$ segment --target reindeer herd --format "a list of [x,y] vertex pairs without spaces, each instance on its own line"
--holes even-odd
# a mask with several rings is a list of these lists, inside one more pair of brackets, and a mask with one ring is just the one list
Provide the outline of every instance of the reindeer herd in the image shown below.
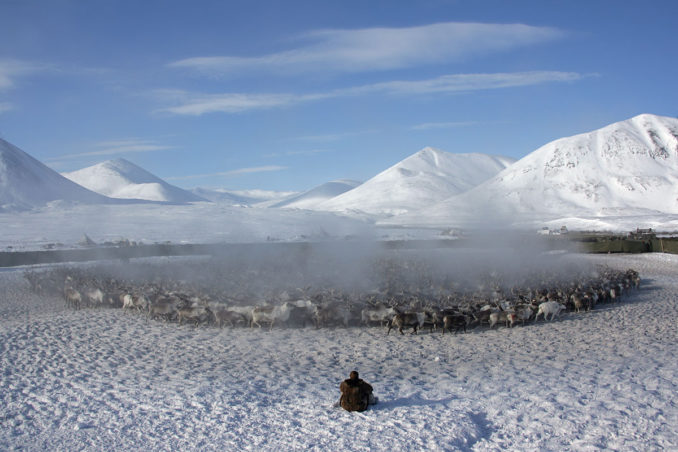
[[617,302],[624,294],[639,287],[640,277],[636,270],[621,271],[602,266],[562,275],[546,270],[510,285],[491,274],[470,285],[456,282],[450,275],[437,279],[410,262],[404,264],[382,259],[376,263],[380,276],[371,289],[352,289],[307,285],[302,287],[278,286],[257,290],[250,284],[253,279],[266,280],[251,269],[240,272],[229,271],[215,272],[213,265],[206,265],[191,273],[204,278],[182,279],[176,274],[144,279],[130,277],[134,269],[121,276],[99,268],[57,267],[45,270],[29,270],[24,274],[32,290],[40,294],[62,294],[67,307],[77,310],[87,308],[117,308],[144,315],[149,319],[182,324],[228,327],[320,327],[383,326],[388,334],[396,328],[402,335],[407,328],[414,334],[423,329],[456,333],[484,325],[492,329],[504,324],[508,329],[519,323],[555,320],[564,311],[577,313],[594,309],[598,304]]

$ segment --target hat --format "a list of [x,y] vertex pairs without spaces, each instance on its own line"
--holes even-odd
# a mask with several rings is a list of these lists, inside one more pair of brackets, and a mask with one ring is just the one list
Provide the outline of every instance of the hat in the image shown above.
[[350,379],[355,380],[359,378],[359,376],[358,372],[354,370],[350,374]]

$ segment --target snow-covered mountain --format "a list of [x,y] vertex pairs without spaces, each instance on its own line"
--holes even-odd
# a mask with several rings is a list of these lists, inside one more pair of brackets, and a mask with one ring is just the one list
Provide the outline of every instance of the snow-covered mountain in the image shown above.
[[424,205],[429,205],[470,189],[490,178],[514,162],[512,158],[473,153],[469,154],[454,154],[427,147],[400,162],[353,189],[315,206],[319,210],[358,212],[380,215],[385,214],[390,215],[402,213],[417,209]]
[[0,139],[0,212],[7,211],[27,210],[37,207],[41,207],[50,202],[59,200],[67,202],[84,203],[107,203],[111,201],[104,196],[93,192],[69,180],[5,140]]
[[289,208],[312,209],[323,202],[333,198],[357,187],[361,184],[359,181],[349,180],[337,180],[328,182],[299,194],[287,198],[269,206],[276,208]]
[[109,160],[74,172],[61,173],[63,176],[80,185],[90,190],[112,198],[125,199],[140,199],[144,200],[177,203],[206,201],[206,199],[181,188],[171,185],[140,167],[124,159]]
[[255,206],[265,204],[275,203],[292,196],[296,196],[300,192],[288,191],[281,192],[277,191],[256,189],[248,190],[235,190],[208,188],[199,187],[188,190],[196,195],[211,201],[223,204],[238,206]]
[[541,147],[484,183],[467,192],[423,209],[410,215],[405,215],[392,221],[401,224],[444,224],[453,223],[460,218],[527,215],[532,216],[606,216],[635,215],[661,212],[674,214],[678,213],[678,119],[644,114],[591,132],[556,140]]

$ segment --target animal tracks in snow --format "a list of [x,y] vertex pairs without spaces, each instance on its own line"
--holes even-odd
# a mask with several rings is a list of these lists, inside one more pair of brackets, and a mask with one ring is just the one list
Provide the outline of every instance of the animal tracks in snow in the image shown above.
[[[678,443],[678,405],[674,402],[678,384],[678,334],[675,327],[678,311],[678,257],[634,256],[590,256],[582,257],[622,268],[634,267],[654,281],[610,308],[585,314],[569,314],[560,321],[499,332],[485,329],[464,335],[386,336],[383,328],[283,329],[252,331],[246,328],[197,328],[152,322],[117,310],[66,311],[62,300],[31,294],[19,271],[0,272],[0,285],[4,291],[0,308],[0,449],[67,450],[118,449],[171,450],[305,450],[309,449],[434,450],[538,450],[591,449],[655,450],[675,448]],[[380,403],[358,416],[330,405],[339,397],[338,384],[355,368],[374,387]]]

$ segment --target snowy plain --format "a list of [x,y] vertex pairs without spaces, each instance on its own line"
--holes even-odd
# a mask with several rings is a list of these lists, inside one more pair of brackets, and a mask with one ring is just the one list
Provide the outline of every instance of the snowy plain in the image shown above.
[[557,230],[564,226],[571,230],[586,230],[626,232],[641,228],[651,228],[657,231],[670,232],[678,231],[678,215],[666,214],[643,215],[589,216],[582,212],[581,216],[518,216],[511,219],[505,218],[492,222],[472,216],[465,222],[433,224],[423,227],[403,227],[386,219],[377,220],[359,215],[346,216],[328,212],[304,210],[269,209],[238,207],[216,203],[197,203],[182,205],[137,204],[133,205],[90,205],[53,202],[46,207],[22,212],[0,213],[0,251],[35,250],[53,246],[69,248],[76,247],[85,234],[97,243],[126,240],[147,244],[171,242],[176,244],[187,243],[233,243],[279,241],[316,241],[352,238],[394,240],[448,238],[445,233],[450,227],[481,228],[515,228],[520,230],[534,232],[544,227]]
[[[660,254],[596,256],[563,253],[552,256],[586,265],[596,263],[640,271],[641,287],[616,304],[599,305],[592,313],[567,313],[556,321],[492,330],[481,326],[466,334],[387,335],[381,327],[259,329],[202,327],[159,322],[117,309],[67,310],[60,295],[38,296],[30,291],[22,268],[0,270],[0,450],[476,450],[678,450],[678,377],[676,321],[678,317],[678,256]],[[38,208],[0,211],[0,251],[75,248],[85,235],[97,243],[121,241],[152,243],[334,242],[343,245],[358,240],[453,238],[454,228],[475,231],[488,227],[499,237],[512,227],[531,234],[542,228],[623,232],[649,227],[662,232],[678,231],[678,214],[609,203],[605,209],[557,209],[549,215],[534,213],[489,216],[475,205],[467,212],[448,208],[409,217],[375,216],[361,210],[339,215],[330,212],[236,207],[230,202],[183,205],[135,204],[83,205],[88,195],[54,198],[55,186],[39,191],[7,169],[7,205],[31,205],[38,198]],[[373,385],[381,402],[364,413],[349,413],[334,407],[340,382],[355,368]],[[33,168],[38,176],[47,170],[9,146],[14,168]],[[506,268],[521,268],[529,256],[502,255]],[[458,268],[485,250],[467,250],[452,260]],[[649,150],[675,149],[676,132],[669,133],[667,143]],[[176,263],[180,258],[154,258],[149,263]],[[418,172],[398,171],[403,180],[414,179]],[[29,197],[12,197],[28,185]],[[75,188],[61,180],[64,192],[75,193]],[[360,274],[362,265],[354,265],[351,271]],[[646,141],[657,134],[639,134]]]
[[0,213],[0,250],[30,250],[60,244],[66,247],[74,247],[86,234],[97,243],[124,239],[145,244],[170,242],[175,243],[230,243],[280,241],[318,240],[351,236],[373,237],[374,229],[371,224],[365,221],[323,212],[237,207],[215,203],[198,203],[179,205],[138,204],[134,205],[63,205],[59,202],[54,202],[43,208],[24,212]]
[[[676,450],[678,446],[678,404],[675,399],[678,383],[678,332],[678,256],[658,254],[639,255],[562,255],[585,265],[594,262],[621,269],[633,268],[641,272],[641,287],[616,304],[599,305],[592,313],[567,313],[555,321],[492,330],[483,327],[458,335],[423,332],[418,335],[387,334],[382,327],[264,329],[199,327],[146,320],[145,316],[114,309],[67,310],[60,296],[37,296],[30,291],[21,268],[0,270],[0,423],[0,450],[550,450]],[[341,380],[354,368],[373,385],[381,402],[364,413],[350,413],[333,407]]]

